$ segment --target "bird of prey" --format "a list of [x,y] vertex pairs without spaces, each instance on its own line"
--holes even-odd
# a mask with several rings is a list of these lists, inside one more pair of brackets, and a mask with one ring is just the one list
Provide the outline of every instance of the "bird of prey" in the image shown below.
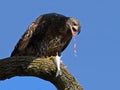
[[46,14],[42,15],[35,20],[28,28],[27,30],[18,42],[13,51],[11,55],[12,56],[32,56],[41,57],[52,56],[56,56],[57,51],[59,56],[60,54],[61,56],[61,52],[66,48],[70,41],[73,36],[78,32],[79,35],[80,31],[80,24],[76,19],[69,17],[67,17],[63,15],[55,13],[48,13],[50,14]]
[[80,26],[81,28],[79,21],[74,18],[68,17],[65,16],[60,14],[54,13],[49,13],[40,16],[30,25],[26,31],[18,42],[13,51],[11,55],[11,57],[16,56],[28,56],[43,57],[56,56],[56,52],[60,56],[62,52],[67,47],[71,40],[73,36],[75,36],[77,32],[79,35],[80,31]]

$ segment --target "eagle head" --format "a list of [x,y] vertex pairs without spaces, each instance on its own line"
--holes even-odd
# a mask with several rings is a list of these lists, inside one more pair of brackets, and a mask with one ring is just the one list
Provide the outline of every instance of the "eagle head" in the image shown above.
[[67,29],[68,27],[70,31],[71,30],[72,37],[73,36],[75,36],[77,32],[79,34],[81,30],[81,27],[79,21],[78,21],[74,18],[69,18],[66,23],[67,27]]

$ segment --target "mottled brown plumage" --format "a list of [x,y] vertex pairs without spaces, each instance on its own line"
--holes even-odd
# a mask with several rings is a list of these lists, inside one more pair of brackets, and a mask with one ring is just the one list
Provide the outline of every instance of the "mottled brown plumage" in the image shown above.
[[53,13],[49,13],[51,14],[46,14],[42,15],[35,20],[28,28],[27,30],[19,41],[15,47],[15,48],[12,53],[11,56],[33,56],[42,57],[51,56],[55,56],[58,51],[59,56],[60,55],[62,51],[66,48],[69,43],[71,39],[75,34],[76,32],[80,33],[80,25],[78,21],[76,19],[64,16],[64,15]]

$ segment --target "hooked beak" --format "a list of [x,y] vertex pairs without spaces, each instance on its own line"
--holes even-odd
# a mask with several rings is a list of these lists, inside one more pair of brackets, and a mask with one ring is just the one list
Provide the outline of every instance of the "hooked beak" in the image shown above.
[[80,31],[80,27],[76,25],[77,26],[72,26],[71,28],[72,36],[75,36],[77,32],[79,35]]

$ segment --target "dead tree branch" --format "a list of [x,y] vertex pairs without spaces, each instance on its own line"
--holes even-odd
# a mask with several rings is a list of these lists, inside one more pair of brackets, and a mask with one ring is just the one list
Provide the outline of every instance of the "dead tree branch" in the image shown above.
[[11,78],[15,76],[33,76],[49,81],[55,85],[58,90],[83,90],[83,89],[71,74],[63,67],[61,67],[62,71],[62,76],[55,77],[56,73],[56,66],[53,61],[54,60],[50,60],[46,58],[38,58],[27,56],[23,56],[25,57],[13,57],[2,59],[0,61],[0,80],[3,80]]

